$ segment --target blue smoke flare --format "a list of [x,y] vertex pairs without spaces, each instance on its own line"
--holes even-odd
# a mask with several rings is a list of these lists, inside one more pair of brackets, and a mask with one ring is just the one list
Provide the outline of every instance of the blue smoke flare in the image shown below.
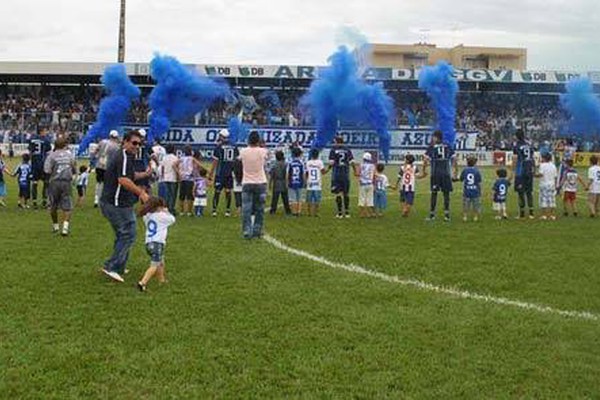
[[593,85],[591,80],[586,77],[581,77],[572,79],[566,83],[566,93],[560,95],[560,102],[564,110],[570,114],[571,118],[568,122],[568,126],[569,134],[573,134],[579,137],[590,138],[600,134],[600,100],[597,95],[593,92]]
[[434,109],[436,116],[436,129],[442,130],[443,136],[443,141],[449,145],[454,146],[456,138],[455,124],[456,114],[456,99],[459,88],[454,73],[453,67],[445,61],[440,61],[435,67],[424,67],[421,71],[419,77],[419,88],[425,91],[430,99],[432,108]]
[[119,128],[126,118],[132,101],[140,96],[140,90],[131,81],[127,75],[124,64],[116,64],[106,68],[102,77],[101,81],[108,95],[102,99],[96,121],[89,130],[81,142],[79,148],[79,154],[85,152],[90,144],[98,139],[107,138],[111,130]]
[[369,85],[358,76],[357,65],[353,56],[346,47],[342,46],[329,59],[329,66],[322,71],[318,79],[312,82],[308,92],[300,101],[301,109],[312,116],[316,122],[317,132],[313,145],[314,148],[322,149],[331,143],[336,134],[340,123],[345,123],[370,126],[377,132],[379,139],[379,146],[385,160],[389,157],[390,137],[388,127],[393,116],[393,101],[386,93],[382,84]]
[[225,81],[202,76],[193,70],[183,65],[174,57],[156,54],[150,64],[151,76],[157,83],[150,95],[149,102],[152,112],[150,119],[150,127],[147,140],[151,144],[155,138],[161,138],[168,130],[172,122],[176,122],[192,116],[209,108],[212,103],[219,99],[227,99],[230,94],[229,88]]

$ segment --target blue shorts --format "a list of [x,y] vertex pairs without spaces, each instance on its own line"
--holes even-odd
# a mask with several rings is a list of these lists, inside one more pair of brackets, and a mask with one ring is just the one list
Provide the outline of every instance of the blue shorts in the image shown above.
[[380,190],[376,190],[374,194],[374,205],[375,209],[384,210],[387,208],[387,195],[386,191]]
[[165,244],[157,242],[150,242],[146,244],[146,250],[147,254],[151,257],[151,266],[157,267],[163,263],[164,259],[164,252]]
[[47,179],[47,177],[45,173],[44,172],[44,166],[42,162],[42,164],[32,163],[32,181],[36,182],[39,181],[43,181]]
[[414,197],[415,193],[414,192],[402,191],[400,193],[400,199],[401,203],[404,203],[412,206],[414,203]]
[[306,192],[307,196],[306,194],[307,203],[312,204],[320,204],[322,199],[322,191],[320,190],[309,190]]
[[340,177],[335,177],[332,181],[331,192],[334,194],[339,194],[341,193],[348,194],[350,190],[350,181],[348,176],[338,176]]
[[234,175],[230,174],[229,175],[217,176],[217,179],[215,180],[215,184],[214,186],[216,191],[220,191],[224,189],[229,190],[233,189],[234,183],[233,176]]
[[302,195],[303,189],[298,189],[288,188],[288,192],[289,200],[290,203],[301,203],[302,201]]
[[534,178],[532,174],[524,174],[515,177],[515,191],[518,193],[528,193],[533,191],[533,178]]
[[0,197],[5,197],[6,195],[6,187],[4,182],[0,182]]
[[30,186],[29,184],[25,185],[21,185],[20,183],[19,188],[19,197],[28,200],[31,198],[31,191]]

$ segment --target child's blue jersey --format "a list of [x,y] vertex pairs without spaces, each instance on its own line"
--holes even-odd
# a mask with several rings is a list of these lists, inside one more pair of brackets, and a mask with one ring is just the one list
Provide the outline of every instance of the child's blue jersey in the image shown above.
[[498,178],[494,184],[493,189],[494,196],[493,201],[496,203],[502,203],[506,202],[507,198],[508,190],[510,183],[507,178]]
[[15,174],[17,176],[18,180],[20,186],[25,186],[29,185],[31,178],[32,173],[32,169],[31,165],[27,163],[28,164],[22,163],[24,164],[20,164],[18,168],[16,169]]
[[296,158],[291,161],[288,166],[288,184],[289,188],[294,189],[300,189],[304,187],[304,182],[305,168],[304,164],[301,160]]
[[478,169],[474,167],[468,167],[461,172],[460,180],[463,182],[463,196],[467,198],[477,198],[481,196],[481,175]]

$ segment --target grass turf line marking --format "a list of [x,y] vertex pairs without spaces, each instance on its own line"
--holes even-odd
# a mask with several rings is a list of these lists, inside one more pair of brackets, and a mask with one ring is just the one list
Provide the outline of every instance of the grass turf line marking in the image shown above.
[[279,249],[294,255],[310,260],[328,267],[368,276],[388,282],[406,286],[415,287],[422,290],[443,294],[455,297],[480,301],[499,305],[512,307],[529,310],[541,313],[559,315],[565,317],[576,318],[588,320],[599,321],[600,316],[589,312],[563,310],[547,306],[499,297],[475,293],[450,287],[440,286],[418,280],[389,275],[360,266],[352,264],[344,264],[332,261],[320,256],[314,255],[305,251],[293,248],[283,243],[270,235],[266,234],[262,238],[270,244]]

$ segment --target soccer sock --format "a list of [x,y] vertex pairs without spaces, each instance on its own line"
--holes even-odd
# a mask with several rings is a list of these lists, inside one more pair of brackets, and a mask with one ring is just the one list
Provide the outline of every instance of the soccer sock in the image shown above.
[[215,191],[213,199],[213,211],[216,211],[218,207],[220,196],[221,192],[219,191]]
[[342,197],[338,196],[336,196],[336,202],[338,213],[338,214],[342,214]]
[[226,200],[226,208],[227,212],[229,212],[231,208],[232,199],[232,195],[231,192],[225,192]]
[[348,213],[349,213],[350,207],[350,198],[348,194],[345,194],[343,197],[345,212]]
[[522,217],[524,216],[525,200],[525,195],[523,192],[519,192],[518,195],[518,199],[520,212],[520,216]]
[[63,224],[63,230],[69,230],[70,223],[68,222],[70,221],[64,221]]
[[443,193],[444,203],[444,208],[445,214],[449,214],[450,200],[450,194],[449,192],[445,192]]
[[437,195],[438,195],[437,191],[435,191],[431,193],[430,206],[430,214],[432,217],[435,213],[435,212],[437,205]]
[[529,207],[529,211],[530,215],[533,215],[534,212],[533,207],[533,196],[531,192],[528,192],[527,195],[527,202]]
[[35,205],[37,204],[38,190],[38,184],[35,180],[32,184],[31,189],[32,187],[32,196],[33,204]]

